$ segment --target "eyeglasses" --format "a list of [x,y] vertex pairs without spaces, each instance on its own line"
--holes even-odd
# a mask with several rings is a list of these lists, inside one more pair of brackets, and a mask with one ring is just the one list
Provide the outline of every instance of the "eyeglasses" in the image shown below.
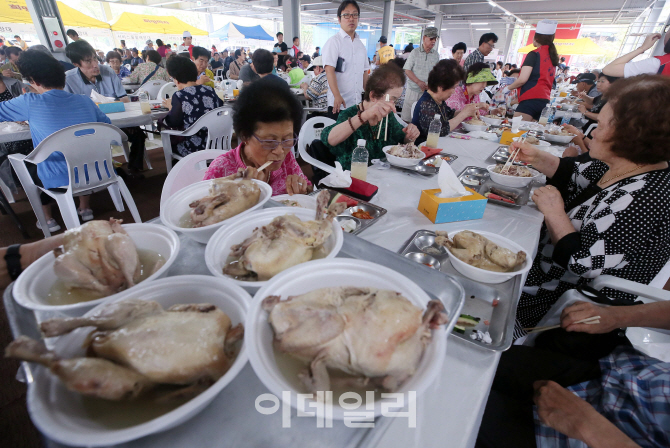
[[356,19],[357,19],[361,16],[359,14],[355,13],[352,14],[348,13],[343,13],[345,14],[341,14],[341,18],[343,18],[347,20],[351,18]]
[[490,42],[485,42],[493,49],[495,48],[495,44],[491,44]]
[[263,149],[267,151],[272,151],[281,145],[283,149],[290,149],[296,145],[298,140],[297,136],[294,134],[293,138],[281,141],[277,140],[263,140],[259,138],[255,133],[253,136],[260,144]]

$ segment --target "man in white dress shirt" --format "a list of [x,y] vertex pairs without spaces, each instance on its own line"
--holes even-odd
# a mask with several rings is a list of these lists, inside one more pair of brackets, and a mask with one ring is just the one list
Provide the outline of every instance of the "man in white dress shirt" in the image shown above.
[[322,57],[329,85],[328,96],[328,116],[336,120],[339,111],[357,104],[361,101],[361,95],[365,88],[368,77],[368,71],[370,67],[366,48],[355,31],[359,21],[360,9],[355,0],[345,0],[340,3],[337,14],[341,29],[336,35],[328,39],[323,48]]

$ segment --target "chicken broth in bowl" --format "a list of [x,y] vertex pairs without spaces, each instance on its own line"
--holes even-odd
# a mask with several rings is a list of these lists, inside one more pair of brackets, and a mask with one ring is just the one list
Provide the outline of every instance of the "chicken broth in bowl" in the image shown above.
[[[47,302],[52,305],[65,305],[85,302],[102,298],[108,295],[94,290],[75,287],[69,288],[63,281],[57,280],[51,287],[46,299]],[[145,280],[154,273],[156,266],[165,264],[166,260],[162,255],[154,251],[143,249],[137,249],[140,266],[140,274],[138,283]]]

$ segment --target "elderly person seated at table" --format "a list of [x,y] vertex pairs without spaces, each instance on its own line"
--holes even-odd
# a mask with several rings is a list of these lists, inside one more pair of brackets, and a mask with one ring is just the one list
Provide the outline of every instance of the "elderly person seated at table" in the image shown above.
[[417,143],[426,141],[430,125],[436,114],[439,114],[442,125],[440,133],[441,137],[445,136],[465,119],[474,116],[477,109],[476,104],[468,104],[458,113],[447,105],[446,101],[453,93],[455,88],[464,77],[464,72],[455,59],[445,59],[438,62],[429,73],[427,81],[428,90],[423,93],[416,104],[412,119],[412,123],[419,129],[420,133]]
[[[187,129],[206,113],[223,105],[222,101],[212,87],[197,84],[198,70],[193,62],[183,57],[175,56],[169,58],[167,62],[167,69],[178,89],[170,99],[163,100],[163,105],[170,110],[164,121],[165,125],[171,128],[182,130]],[[207,140],[207,129],[202,129],[191,137],[170,137],[177,142],[176,147],[173,143],[173,151],[184,157],[194,152],[205,149]]]
[[290,57],[286,59],[287,74],[288,73],[290,80],[290,86],[296,87],[300,84],[301,80],[305,77],[305,73],[301,67],[300,61],[294,57]]
[[[8,186],[15,182],[13,176],[13,171],[7,158],[8,155],[20,153],[26,155],[30,153],[33,149],[33,145],[31,140],[20,140],[0,143],[0,176]],[[0,74],[0,102],[8,101],[14,98],[21,96],[23,87],[22,82],[13,78],[5,77]]]
[[466,74],[465,82],[455,87],[453,94],[447,99],[446,104],[452,109],[459,111],[463,110],[468,104],[476,104],[480,114],[487,114],[488,110],[485,101],[480,98],[480,94],[486,87],[498,84],[498,81],[492,73],[488,63],[475,63],[470,66]]
[[[66,72],[65,91],[71,93],[83,95],[89,99],[93,90],[104,96],[117,99],[122,102],[130,102],[121,81],[109,66],[100,65],[95,55],[95,51],[87,41],[81,39],[67,45],[65,54],[76,67]],[[130,148],[128,167],[133,178],[142,178],[143,176],[140,172],[143,168],[145,141],[146,137],[141,127],[123,127],[124,132],[128,137]]]
[[245,64],[245,56],[242,50],[238,49],[234,52],[235,59],[230,63],[229,68],[228,78],[234,80],[238,80],[239,78],[240,71]]
[[[111,123],[110,119],[87,97],[65,91],[66,77],[62,67],[56,59],[45,57],[40,51],[28,49],[18,60],[18,65],[25,79],[37,93],[29,93],[0,103],[0,121],[29,121],[33,144],[36,148],[46,137],[66,127],[78,124],[92,122]],[[31,173],[36,184],[48,189],[63,187],[69,185],[69,176],[64,156],[59,152],[55,152],[37,166],[36,173]],[[42,193],[41,198],[49,229],[53,233],[61,228],[51,215],[50,197]],[[89,204],[90,196],[80,196],[79,214],[84,222],[94,218]],[[96,60],[91,52],[90,57]]]
[[415,125],[409,124],[404,129],[395,117],[395,102],[402,93],[406,78],[403,70],[394,64],[383,64],[372,73],[368,80],[362,103],[350,107],[340,112],[337,123],[323,129],[321,136],[321,140],[340,163],[345,170],[350,169],[352,152],[356,148],[358,139],[366,139],[366,147],[369,153],[368,165],[372,159],[378,159],[386,157],[382,150],[385,146],[414,141],[419,137],[419,131]]
[[[598,128],[594,131],[588,158],[559,158],[526,143],[512,143],[510,151],[520,148],[519,159],[530,164],[548,178],[548,185],[534,191],[533,200],[545,218],[536,257],[527,278],[517,310],[516,337],[524,334],[523,328],[534,327],[557,299],[566,291],[588,283],[599,275],[611,275],[648,285],[670,258],[670,209],[667,204],[670,193],[670,172],[668,168],[670,131],[670,108],[666,107],[670,99],[670,78],[653,75],[642,75],[633,78],[618,80],[615,88],[607,92],[608,101],[598,116]],[[613,292],[608,296],[631,300],[633,295]],[[649,111],[654,111],[654,119],[649,119]]]
[[158,64],[161,64],[162,59],[159,53],[155,50],[148,50],[143,53],[144,63],[139,65],[127,79],[128,84],[138,84],[142,85],[149,81],[158,80],[162,80],[167,82],[171,82],[171,79],[166,70]]
[[4,48],[7,61],[4,65],[0,66],[0,71],[4,77],[8,77],[16,79],[22,82],[22,76],[18,69],[17,62],[22,51],[19,47],[13,46],[5,46]]
[[129,69],[122,65],[122,61],[121,57],[118,52],[114,51],[109,51],[107,54],[105,59],[107,63],[117,75],[121,79],[125,78],[131,75],[131,73]]
[[127,51],[128,62],[126,62],[131,64],[131,70],[135,71],[135,68],[144,62],[142,58],[139,56],[139,52],[140,51],[135,48],[131,49],[133,50]]
[[209,61],[211,55],[210,51],[203,47],[193,46],[192,52],[193,60],[196,66],[198,74],[197,79],[197,84],[208,86],[214,89],[214,75],[212,71],[208,69]]
[[[300,168],[291,151],[297,142],[297,136],[302,120],[302,105],[286,84],[280,84],[271,79],[264,78],[252,83],[241,92],[234,106],[233,127],[241,143],[238,147],[216,158],[205,173],[204,180],[228,176],[242,169],[249,169],[256,179],[266,182],[272,187],[273,195],[288,194],[304,194],[312,191],[312,186]],[[260,173],[256,170],[268,162],[273,162]]]

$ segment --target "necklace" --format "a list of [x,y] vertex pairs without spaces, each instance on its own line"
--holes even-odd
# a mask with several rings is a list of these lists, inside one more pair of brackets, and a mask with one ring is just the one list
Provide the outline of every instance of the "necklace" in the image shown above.
[[441,114],[441,116],[447,118],[446,112],[442,109],[442,104],[441,106],[430,93],[429,91],[429,94],[432,100],[433,100]]
[[644,164],[639,164],[634,168],[618,175],[611,177],[606,180],[604,178],[599,181],[598,180],[598,184],[605,184],[612,181],[613,180],[620,178],[637,170],[641,168],[642,167],[647,166]]

